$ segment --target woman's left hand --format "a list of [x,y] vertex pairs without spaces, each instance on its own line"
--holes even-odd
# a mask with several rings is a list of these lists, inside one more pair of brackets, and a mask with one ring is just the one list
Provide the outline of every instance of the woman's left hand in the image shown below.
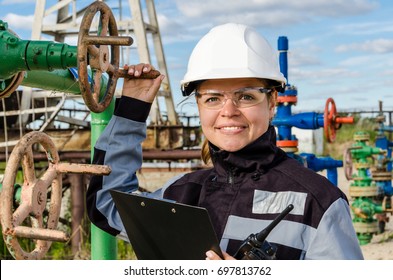
[[[161,75],[154,79],[138,79],[143,73],[148,73],[154,69],[153,65],[141,63],[136,65],[124,65],[124,69],[131,78],[127,79],[126,77],[124,80],[122,95],[130,97],[144,101],[149,103],[153,102],[160,88],[161,83],[164,79],[164,75]],[[133,79],[132,77],[136,77],[137,79]]]
[[[206,260],[222,260],[214,251],[210,250],[206,252]],[[237,260],[234,258],[230,255],[224,251],[222,251],[223,257],[224,255],[224,260]]]

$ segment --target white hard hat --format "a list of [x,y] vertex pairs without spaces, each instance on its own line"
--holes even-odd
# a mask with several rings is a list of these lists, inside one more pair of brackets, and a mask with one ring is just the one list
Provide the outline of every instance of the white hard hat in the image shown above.
[[281,89],[285,87],[286,79],[280,71],[276,52],[272,48],[265,38],[260,35],[255,29],[245,25],[232,23],[227,23],[213,28],[198,42],[191,54],[188,65],[187,72],[181,82],[181,89],[184,96],[188,96],[195,88],[196,82],[208,79],[239,78],[258,78],[271,80]]

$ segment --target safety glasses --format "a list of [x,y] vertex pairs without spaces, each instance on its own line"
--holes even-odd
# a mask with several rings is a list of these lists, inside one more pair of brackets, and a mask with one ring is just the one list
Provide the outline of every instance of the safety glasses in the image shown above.
[[245,87],[230,91],[210,90],[200,90],[195,92],[195,96],[197,97],[197,102],[202,106],[207,109],[216,110],[222,109],[229,98],[237,108],[245,108],[254,106],[261,103],[265,100],[267,94],[271,94],[274,90],[273,88],[255,87]]

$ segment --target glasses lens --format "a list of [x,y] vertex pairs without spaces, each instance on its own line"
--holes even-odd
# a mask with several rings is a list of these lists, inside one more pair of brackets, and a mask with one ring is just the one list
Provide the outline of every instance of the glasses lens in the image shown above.
[[237,108],[245,108],[254,106],[262,102],[266,98],[266,93],[271,93],[272,89],[261,88],[259,87],[253,88],[247,87],[249,88],[243,88],[227,92],[208,90],[195,93],[198,99],[198,103],[204,107],[210,109],[221,109],[226,103],[229,98]]
[[198,94],[198,103],[207,108],[213,108],[211,109],[219,108],[225,103],[226,97],[224,97],[224,95],[220,93],[211,92],[209,93],[202,93]]

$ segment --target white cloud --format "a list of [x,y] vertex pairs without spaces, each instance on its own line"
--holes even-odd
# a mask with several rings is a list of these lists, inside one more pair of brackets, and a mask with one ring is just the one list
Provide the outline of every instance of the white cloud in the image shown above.
[[367,21],[369,22],[351,23],[337,25],[333,27],[333,34],[337,34],[362,35],[369,35],[384,34],[393,32],[393,21]]
[[[389,69],[387,70],[386,70],[382,73],[384,76],[391,77],[393,76],[393,69]],[[393,80],[391,79],[390,79],[392,82],[393,84]]]
[[340,62],[341,67],[342,66],[349,67],[357,67],[366,65],[370,65],[370,64],[375,62],[371,56],[357,56],[355,57],[351,57],[344,60]]
[[369,12],[378,7],[377,1],[369,0],[321,0],[317,1],[313,0],[294,1],[280,0],[251,0],[247,1],[229,0],[217,0],[213,1],[193,0],[186,1],[180,0],[176,0],[176,4],[180,12],[186,17],[193,20],[198,19],[202,21],[207,19],[211,22],[218,24],[228,20],[235,21],[241,20],[242,23],[263,26],[276,26],[289,25],[295,23],[312,21],[313,17],[341,17],[351,15],[357,15]]
[[24,4],[33,4],[37,1],[35,0],[4,0],[0,2],[0,5],[7,5]]
[[162,41],[168,44],[175,42],[187,40],[194,37],[188,34],[185,29],[183,25],[173,20],[172,20],[165,15],[163,14],[157,14],[157,18],[162,38]]
[[295,79],[302,80],[314,81],[320,83],[330,83],[334,79],[340,79],[344,77],[348,78],[349,77],[354,77],[358,76],[358,73],[341,67],[334,68],[322,68],[306,70],[298,68],[294,68],[290,69],[290,76],[293,76]]
[[392,53],[393,51],[393,40],[391,39],[377,39],[373,40],[368,40],[364,42],[360,43],[345,44],[337,46],[335,50],[338,52],[358,51],[372,53],[384,54],[385,53]]
[[[313,0],[294,1],[280,0],[250,0],[246,1],[230,0],[216,0],[212,1],[200,0],[170,0],[168,1],[160,1],[157,5],[162,9],[157,9],[160,23],[166,27],[160,28],[167,42],[186,41],[197,40],[206,33],[207,30],[216,25],[228,22],[236,22],[245,24],[259,28],[268,28],[267,32],[278,29],[291,28],[295,25],[306,23],[318,22],[323,18],[330,18],[347,17],[353,15],[360,15],[372,11],[378,7],[377,1],[371,0],[321,0],[317,1]],[[170,35],[171,39],[167,39]]]
[[320,65],[321,63],[320,59],[317,55],[317,52],[313,51],[306,50],[302,50],[296,49],[298,50],[289,51],[288,56],[288,61],[289,67],[309,66],[312,65]]
[[[372,69],[378,69],[382,71],[386,71],[386,69],[392,69],[393,67],[393,57],[389,54],[380,55],[378,54],[375,54],[371,55],[365,55],[350,57],[346,59],[339,62],[339,66],[346,67],[355,67],[360,70],[360,69],[364,69],[368,70],[366,72]],[[370,74],[369,71],[368,74]]]
[[32,28],[34,17],[33,15],[24,15],[24,16],[12,13],[8,13],[2,20],[6,22],[7,22],[8,26],[11,30],[20,29],[27,30],[31,30]]

